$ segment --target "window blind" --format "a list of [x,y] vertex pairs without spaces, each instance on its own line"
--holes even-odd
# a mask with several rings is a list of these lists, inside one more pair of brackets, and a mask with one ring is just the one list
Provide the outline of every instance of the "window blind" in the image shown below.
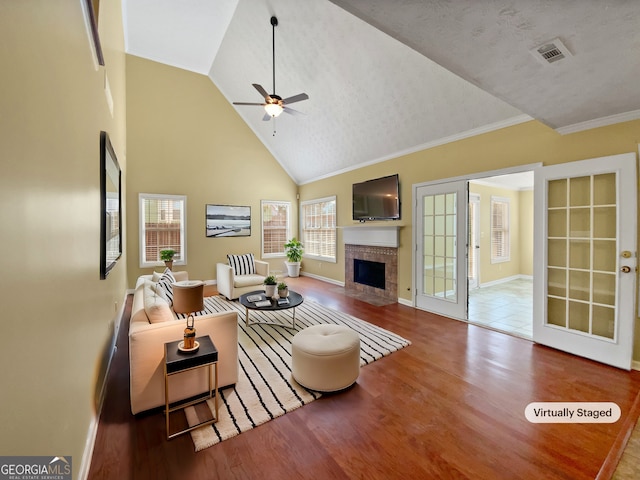
[[336,200],[334,196],[329,198],[302,202],[301,206],[302,242],[304,246],[306,256],[312,256],[327,260],[336,261]]
[[186,197],[182,196],[149,194],[140,194],[139,198],[140,206],[140,231],[141,253],[140,263],[141,267],[161,265],[160,250],[171,249],[175,251],[174,262],[186,263],[185,215],[186,205]]
[[492,197],[491,202],[491,258],[492,262],[508,261],[510,258],[510,243],[509,220],[509,199],[504,198]]

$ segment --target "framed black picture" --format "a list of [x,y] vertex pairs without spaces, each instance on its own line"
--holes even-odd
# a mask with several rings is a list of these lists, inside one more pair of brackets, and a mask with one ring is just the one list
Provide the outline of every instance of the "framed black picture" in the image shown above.
[[100,257],[100,273],[101,279],[105,279],[110,271],[115,265],[122,254],[122,214],[121,209],[122,201],[121,194],[121,172],[118,161],[107,133],[102,131],[100,135],[100,174],[101,196],[101,234]]
[[226,237],[251,236],[251,206],[240,206],[220,205],[206,204],[206,237]]

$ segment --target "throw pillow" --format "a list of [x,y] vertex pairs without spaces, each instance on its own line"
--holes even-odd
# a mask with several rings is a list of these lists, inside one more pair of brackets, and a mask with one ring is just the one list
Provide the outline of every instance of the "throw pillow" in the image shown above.
[[[186,271],[172,271],[172,274],[175,279],[175,281],[179,282],[180,281],[184,281],[188,280],[188,272]],[[152,279],[151,280],[152,282],[157,283],[160,279],[163,274],[163,272],[156,272],[154,271],[152,275]]]
[[254,255],[252,254],[245,254],[243,255],[227,255],[228,261],[233,270],[235,275],[239,275],[256,274]]
[[175,279],[170,269],[167,268],[162,275],[160,279],[157,284],[157,288],[158,292],[162,294],[170,305],[173,305],[173,283],[175,283]]

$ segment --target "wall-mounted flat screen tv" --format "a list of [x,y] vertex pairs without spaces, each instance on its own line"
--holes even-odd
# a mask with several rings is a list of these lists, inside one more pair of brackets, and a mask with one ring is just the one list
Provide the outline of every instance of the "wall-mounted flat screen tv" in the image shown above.
[[400,218],[399,178],[396,174],[353,184],[352,188],[353,210],[353,219],[361,221],[372,220],[396,220]]

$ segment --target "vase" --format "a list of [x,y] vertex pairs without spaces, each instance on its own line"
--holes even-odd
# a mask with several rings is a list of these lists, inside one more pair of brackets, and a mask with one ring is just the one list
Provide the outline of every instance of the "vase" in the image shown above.
[[265,285],[265,293],[267,298],[270,298],[274,296],[275,294],[276,289],[276,285]]
[[164,262],[166,267],[167,268],[170,270],[172,270],[173,265],[173,261],[166,261]]
[[288,288],[284,288],[286,289],[282,289],[278,290],[278,296],[281,298],[285,298],[289,296],[289,292]]
[[285,261],[289,277],[298,277],[299,275],[300,270],[301,266],[301,262],[291,262]]

